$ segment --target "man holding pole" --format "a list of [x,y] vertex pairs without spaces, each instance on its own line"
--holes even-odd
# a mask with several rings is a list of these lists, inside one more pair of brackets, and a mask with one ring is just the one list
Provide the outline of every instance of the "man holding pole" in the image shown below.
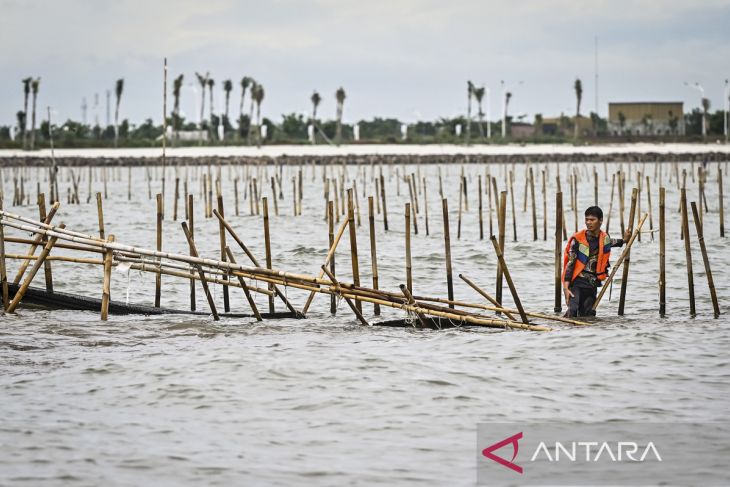
[[605,232],[601,230],[603,215],[601,208],[594,206],[585,209],[585,221],[586,229],[580,231],[571,236],[565,248],[564,256],[563,275],[562,279],[566,302],[568,308],[565,317],[590,316],[595,316],[595,312],[592,308],[597,296],[597,289],[608,276],[609,260],[611,248],[616,247],[622,247],[631,235],[631,230],[627,228],[622,239],[613,239]]

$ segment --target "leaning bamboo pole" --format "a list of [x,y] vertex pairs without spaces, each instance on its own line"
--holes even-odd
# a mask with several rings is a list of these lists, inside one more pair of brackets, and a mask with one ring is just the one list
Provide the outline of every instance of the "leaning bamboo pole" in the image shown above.
[[[46,225],[50,223],[57,212],[60,205],[59,202],[54,203],[43,222]],[[13,282],[15,284],[19,284],[30,262],[29,260],[22,263]],[[33,241],[28,252],[28,256],[34,255],[36,249],[43,240],[43,235],[37,235]],[[7,218],[13,218],[16,216],[3,211],[1,214]],[[27,219],[23,219],[32,224],[40,223],[33,220]]]
[[[358,306],[356,306],[349,297],[343,296],[346,302],[356,316],[359,321],[365,326],[369,326],[369,324],[362,314]],[[340,283],[324,264],[321,268],[324,273],[329,277],[334,285],[338,288],[340,287]]]
[[[199,274],[200,280],[209,305],[212,314],[215,321],[220,320],[216,307],[209,289],[207,281],[205,277],[201,264],[195,264],[194,266]],[[187,226],[186,222],[182,222],[181,225],[184,233],[192,252],[192,257],[198,257],[197,249]]]
[[694,286],[693,267],[690,242],[689,237],[688,212],[686,194],[686,190],[683,186],[681,189],[680,203],[682,236],[684,240],[685,253],[687,269],[690,314],[693,318],[696,314]]
[[[33,279],[42,265],[45,259],[49,254],[55,243],[58,238],[51,236],[41,252],[38,259],[35,262],[28,274],[28,275],[20,286],[13,299],[8,306],[7,311],[9,313],[13,313],[24,296]],[[61,223],[58,227],[62,229],[65,228],[65,224]]]
[[[102,288],[101,315],[100,317],[101,321],[107,321],[108,317],[108,311],[110,299],[111,285],[111,274],[113,255],[113,251],[108,248],[105,252],[103,263],[103,284]],[[115,241],[115,235],[110,235],[107,239],[111,242]]]
[[[5,246],[4,225],[2,219],[0,219],[0,283],[2,298],[3,310],[6,310],[9,304],[9,292],[7,274],[6,259]],[[0,212],[3,212],[3,202],[4,196],[0,190]]]
[[697,204],[693,201],[691,203],[693,218],[698,239],[700,246],[702,257],[711,297],[715,319],[719,317],[720,313],[719,305],[708,256],[704,239],[702,222],[697,209]]
[[633,233],[622,254],[617,261],[610,274],[607,279],[603,283],[603,285],[592,307],[593,310],[596,310],[602,298],[609,286],[613,278],[617,271],[621,266],[632,245],[645,221],[649,213],[645,213]]
[[528,324],[529,322],[525,313],[508,269],[501,249],[495,236],[491,235],[490,240],[491,240],[505,279],[507,282],[515,304],[518,310],[523,323]]

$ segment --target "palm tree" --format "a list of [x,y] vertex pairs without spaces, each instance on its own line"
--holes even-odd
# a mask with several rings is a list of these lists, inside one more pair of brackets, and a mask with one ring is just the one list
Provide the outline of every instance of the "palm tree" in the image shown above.
[[180,101],[181,89],[183,84],[183,80],[184,76],[183,77],[183,73],[174,79],[173,84],[173,93],[174,101],[172,122],[175,129],[176,134],[176,138],[179,138],[179,133],[180,117],[179,113],[180,109]]
[[316,117],[318,105],[321,103],[321,97],[317,91],[314,91],[310,98],[312,103],[313,108],[312,113],[311,123],[313,127],[313,133],[312,144],[316,144]]
[[31,88],[32,77],[28,77],[24,79],[23,78],[22,82],[24,86],[24,100],[23,119],[23,123],[21,127],[23,139],[23,148],[27,150],[27,120],[28,104],[28,100]]
[[512,92],[506,92],[505,94],[504,115],[504,120],[503,122],[504,124],[502,128],[503,136],[506,136],[507,132],[508,108],[509,104],[509,103],[512,96]]
[[252,96],[256,103],[256,118],[257,122],[256,126],[257,130],[257,146],[260,146],[261,142],[261,136],[260,132],[261,122],[261,104],[264,98],[264,89],[262,85],[257,83],[254,89],[252,89]]
[[467,108],[466,131],[466,141],[467,145],[469,144],[471,131],[471,102],[475,87],[471,81],[467,81],[467,95],[468,101]]
[[703,111],[702,122],[702,136],[706,138],[707,132],[707,123],[708,115],[710,107],[710,99],[703,97],[701,102]]
[[580,107],[582,99],[582,95],[583,91],[582,86],[582,81],[577,77],[574,83],[574,88],[576,96],[576,116],[574,128],[574,138],[578,138],[579,131],[579,127]]
[[336,141],[337,145],[340,145],[342,138],[342,119],[343,113],[344,103],[346,96],[345,90],[341,86],[336,92],[336,100],[337,104],[336,113]]
[[[240,84],[242,89],[241,94],[239,112],[239,133],[243,134],[242,133],[243,113],[245,95],[247,90],[252,82],[252,78],[248,77],[249,76],[245,76],[241,79]],[[250,125],[250,119],[249,122]]]
[[255,93],[257,90],[258,83],[252,79],[251,82],[251,93],[249,113],[249,124],[247,132],[247,144],[250,145],[251,143],[251,138],[253,122],[253,115],[255,100]]
[[226,119],[228,119],[229,113],[229,104],[230,94],[232,90],[233,86],[232,82],[229,78],[228,80],[224,80],[223,84],[223,88],[225,93],[225,115]]
[[205,93],[205,91],[209,75],[208,71],[204,76],[196,72],[196,76],[198,81],[201,86],[202,93],[201,94],[200,119],[199,117],[200,122],[201,130],[204,118]]
[[535,135],[540,136],[544,135],[543,134],[543,115],[540,113],[536,113],[534,119],[534,129]]
[[473,93],[474,97],[477,102],[478,106],[478,114],[480,137],[484,138],[483,116],[484,114],[482,108],[482,102],[485,92],[485,87],[482,87],[477,88],[473,88]]
[[215,82],[212,78],[208,78],[207,81],[208,88],[210,100],[209,115],[210,122],[209,125],[209,131],[211,135],[211,140],[214,132],[213,122],[214,110],[214,103],[213,90]]
[[33,150],[35,145],[35,138],[36,116],[36,107],[37,97],[39,89],[40,77],[31,81],[32,103],[32,111],[31,134],[30,149]]
[[118,145],[118,135],[119,131],[118,129],[119,109],[121,98],[123,92],[124,84],[124,78],[116,80],[115,91],[116,100],[115,111],[115,135],[114,144],[116,148]]

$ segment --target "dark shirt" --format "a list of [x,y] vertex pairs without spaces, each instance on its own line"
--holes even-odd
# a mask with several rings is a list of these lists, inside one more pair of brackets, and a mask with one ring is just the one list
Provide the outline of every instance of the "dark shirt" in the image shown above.
[[[587,285],[593,287],[597,287],[601,285],[600,281],[597,277],[596,270],[600,243],[598,237],[586,232],[586,237],[589,247],[589,256],[588,261],[583,269],[573,282],[573,285],[578,284]],[[574,239],[568,254],[568,261],[564,280],[570,283],[575,263],[577,257],[580,243]],[[624,243],[623,239],[610,239],[611,247],[622,247]]]

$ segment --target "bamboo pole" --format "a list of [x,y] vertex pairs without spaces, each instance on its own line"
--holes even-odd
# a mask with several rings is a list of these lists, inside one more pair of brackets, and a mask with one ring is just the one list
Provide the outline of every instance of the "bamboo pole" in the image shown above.
[[[497,206],[498,218],[499,243],[500,249],[504,249],[505,245],[506,231],[505,232],[506,218],[506,191],[500,192],[500,199]],[[500,263],[498,259],[497,268],[495,294],[496,299],[500,306],[502,305],[503,287],[503,271]]]
[[[625,259],[625,263],[623,270],[621,282],[620,295],[618,310],[618,315],[623,317],[624,311],[627,287],[630,262],[630,252],[624,252]],[[628,223],[628,228],[629,232],[633,228],[638,199],[638,188],[633,188],[632,192]],[[638,237],[640,234],[637,234],[637,239]]]
[[533,241],[537,241],[538,239],[537,219],[536,204],[535,195],[534,178],[533,169],[531,166],[529,169],[529,180],[532,211]]
[[[445,257],[447,285],[447,294],[449,300],[453,300],[454,297],[452,267],[450,241],[449,216],[448,211],[448,202],[446,198],[442,198],[442,203],[443,219],[444,235]],[[448,306],[453,309],[453,305]]]
[[409,291],[412,291],[412,273],[411,250],[411,238],[410,227],[411,207],[410,203],[405,203],[405,256],[406,278],[407,287]]
[[479,237],[482,241],[484,237],[483,214],[482,179],[481,174],[478,177],[478,208],[479,230]]
[[686,190],[683,186],[681,190],[680,204],[682,228],[682,233],[684,240],[685,253],[687,266],[688,286],[690,310],[690,314],[693,318],[696,314],[693,274],[693,268],[689,236],[688,213],[686,195]]
[[173,221],[177,221],[178,211],[179,188],[179,185],[180,179],[175,177],[174,203],[173,208]]
[[[35,276],[49,254],[55,243],[58,237],[51,236],[32,267],[28,275],[20,286],[13,299],[8,306],[7,313],[13,313],[19,304]],[[62,229],[65,228],[65,224],[61,223],[58,228]]]
[[[347,214],[351,255],[351,262],[353,277],[353,283],[357,286],[361,285],[360,284],[359,263],[358,258],[356,229],[354,217],[354,205],[352,189],[347,189]],[[358,301],[356,304],[358,311],[362,312],[362,305]]]
[[604,281],[600,291],[592,307],[593,310],[596,310],[602,298],[613,279],[617,271],[620,267],[629,251],[637,235],[649,214],[644,214],[637,227],[634,231],[621,256],[620,256],[607,279]]
[[516,321],[516,318],[508,311],[506,311],[497,300],[492,297],[470,279],[462,274],[459,274],[459,277],[471,287],[479,294],[486,299],[496,307],[501,310],[505,310],[504,314],[512,321]]
[[543,206],[543,240],[546,241],[547,239],[547,204],[546,181],[546,172],[544,168],[541,172],[541,183]]
[[462,215],[463,199],[463,185],[465,179],[461,178],[459,188],[459,203],[457,217],[457,240],[460,240],[461,230]]
[[[236,276],[243,291],[249,305],[254,315],[258,321],[262,321],[262,317],[255,302],[252,297],[249,288],[241,276]],[[230,249],[230,247],[226,246],[225,251],[227,258],[227,260],[233,264],[236,264],[236,261]]]
[[[201,265],[199,264],[193,264],[197,271],[212,314],[215,321],[220,320],[214,301],[210,292],[208,284]],[[191,251],[192,257],[199,257],[196,246],[188,229],[186,222],[182,222],[181,225]]]
[[[2,220],[0,218],[0,285],[2,297],[3,310],[7,309],[9,305],[9,294],[7,273],[6,260],[5,246],[4,225]],[[4,199],[4,195],[2,191],[0,191],[0,211],[3,211]]]
[[516,242],[517,240],[517,231],[516,218],[514,198],[514,191],[513,186],[514,176],[512,171],[509,171],[509,189],[511,201],[512,218],[513,226],[513,241]]
[[[269,223],[268,200],[267,196],[262,198],[263,210],[264,236],[265,248],[265,253],[266,269],[272,269],[271,239],[270,234]],[[274,298],[271,295],[268,301],[270,314],[275,312]],[[272,286],[268,288],[273,291]]]
[[[156,251],[162,251],[162,227],[163,223],[162,196],[159,192],[156,196],[157,211],[156,220]],[[155,282],[155,292],[154,307],[158,308],[160,307],[161,291],[161,274],[157,274]]]
[[718,176],[719,198],[719,214],[720,236],[723,237],[725,236],[724,215],[724,201],[723,192],[722,169],[718,167]]
[[[370,196],[368,198],[369,226],[371,258],[372,280],[373,289],[378,290],[379,288],[379,281],[377,259],[376,237],[375,230],[374,201],[374,197]],[[376,317],[380,315],[380,304],[374,304],[374,313]],[[334,239],[333,232],[333,224],[330,222],[330,247],[332,244]]]
[[660,186],[659,199],[659,274],[659,311],[660,317],[664,317],[666,309],[666,296],[665,247],[666,228],[665,225],[665,188]]
[[[50,261],[47,258],[44,264],[44,272],[46,291],[49,293],[53,293],[53,286],[52,269]],[[44,193],[38,194],[39,218],[40,221],[45,221],[46,216],[47,216],[46,212],[45,197]],[[47,243],[47,239],[45,237],[41,240],[41,244],[44,245]]]
[[384,226],[384,231],[388,231],[387,207],[386,200],[386,193],[385,188],[384,177],[382,173],[379,175],[380,183],[380,194],[382,205],[383,220]]
[[697,206],[695,202],[691,202],[693,217],[699,242],[709,289],[713,306],[714,315],[715,319],[719,317],[720,313],[719,305],[708,256],[704,239],[702,222],[699,216]]
[[102,241],[105,237],[105,230],[103,213],[102,198],[102,194],[99,192],[96,193],[97,207],[98,220],[99,230],[99,236]]
[[[353,303],[349,297],[342,295],[342,296],[357,318],[364,326],[370,326],[363,316],[360,310],[361,306],[360,301],[356,299],[356,303]],[[324,273],[328,276],[337,289],[340,287],[340,283],[333,274],[329,271],[325,265],[321,266],[321,268]],[[336,294],[340,294],[339,292]]]
[[528,320],[511,277],[498,242],[495,236],[491,236],[490,239],[493,245],[504,276],[507,282],[515,304],[519,312],[521,319],[524,324],[529,324]]
[[[334,258],[335,251],[344,232],[346,228],[349,224],[349,220],[345,219],[340,226],[332,244],[329,249],[323,265],[326,266],[330,263],[330,260]],[[305,315],[314,297],[315,292],[313,290],[308,298],[303,308],[301,313]],[[318,278],[322,278],[326,274],[322,271],[320,271]]]
[[[111,249],[107,249],[104,255],[103,266],[103,282],[101,308],[101,321],[107,321],[108,317],[108,311],[110,299],[111,275],[113,251]],[[108,239],[109,242],[114,242],[115,238],[114,235],[110,235]]]
[[[227,254],[225,250],[227,246],[226,243],[226,236],[225,229],[219,219],[219,237],[221,256],[221,261],[227,261]],[[224,312],[226,313],[230,312],[230,298],[228,285],[223,284],[223,290]],[[218,213],[225,218],[223,199],[222,195],[217,195],[217,205]],[[266,207],[264,209],[264,219],[266,232],[268,229],[268,213]],[[228,280],[228,276],[224,273],[223,280]],[[273,301],[273,298],[269,299]]]
[[[333,247],[335,239],[334,228],[335,221],[334,210],[334,205],[332,201],[328,201],[327,204],[328,228],[329,248]],[[337,307],[336,296],[332,295],[330,297],[330,311],[332,315],[336,314]],[[329,265],[333,276],[336,272],[336,258],[335,254],[332,254]]]
[[429,236],[429,226],[428,209],[427,188],[425,175],[422,180],[423,192],[423,202],[424,210],[425,224],[425,228],[426,236]]
[[[187,201],[187,207],[188,221],[190,236],[191,240],[194,241],[195,228],[194,223],[194,195],[189,193]],[[195,281],[191,277],[189,288],[190,307],[191,311],[196,311],[196,302]],[[193,247],[189,246],[190,255],[192,255]],[[191,271],[193,270],[191,267]]]
[[[13,281],[14,284],[19,284],[30,262],[28,259],[21,264],[17,273]],[[31,245],[27,255],[30,256],[34,255],[35,250],[43,240],[43,234],[37,234]],[[45,224],[50,224],[60,205],[58,202],[54,202],[44,221]],[[3,210],[3,215],[7,217],[12,216]],[[38,223],[30,220],[33,224]]]
[[555,207],[556,212],[555,219],[556,223],[555,232],[555,244],[554,253],[555,257],[554,264],[554,312],[559,313],[562,309],[562,299],[563,289],[561,280],[562,268],[562,239],[563,221],[562,192],[557,192]]

